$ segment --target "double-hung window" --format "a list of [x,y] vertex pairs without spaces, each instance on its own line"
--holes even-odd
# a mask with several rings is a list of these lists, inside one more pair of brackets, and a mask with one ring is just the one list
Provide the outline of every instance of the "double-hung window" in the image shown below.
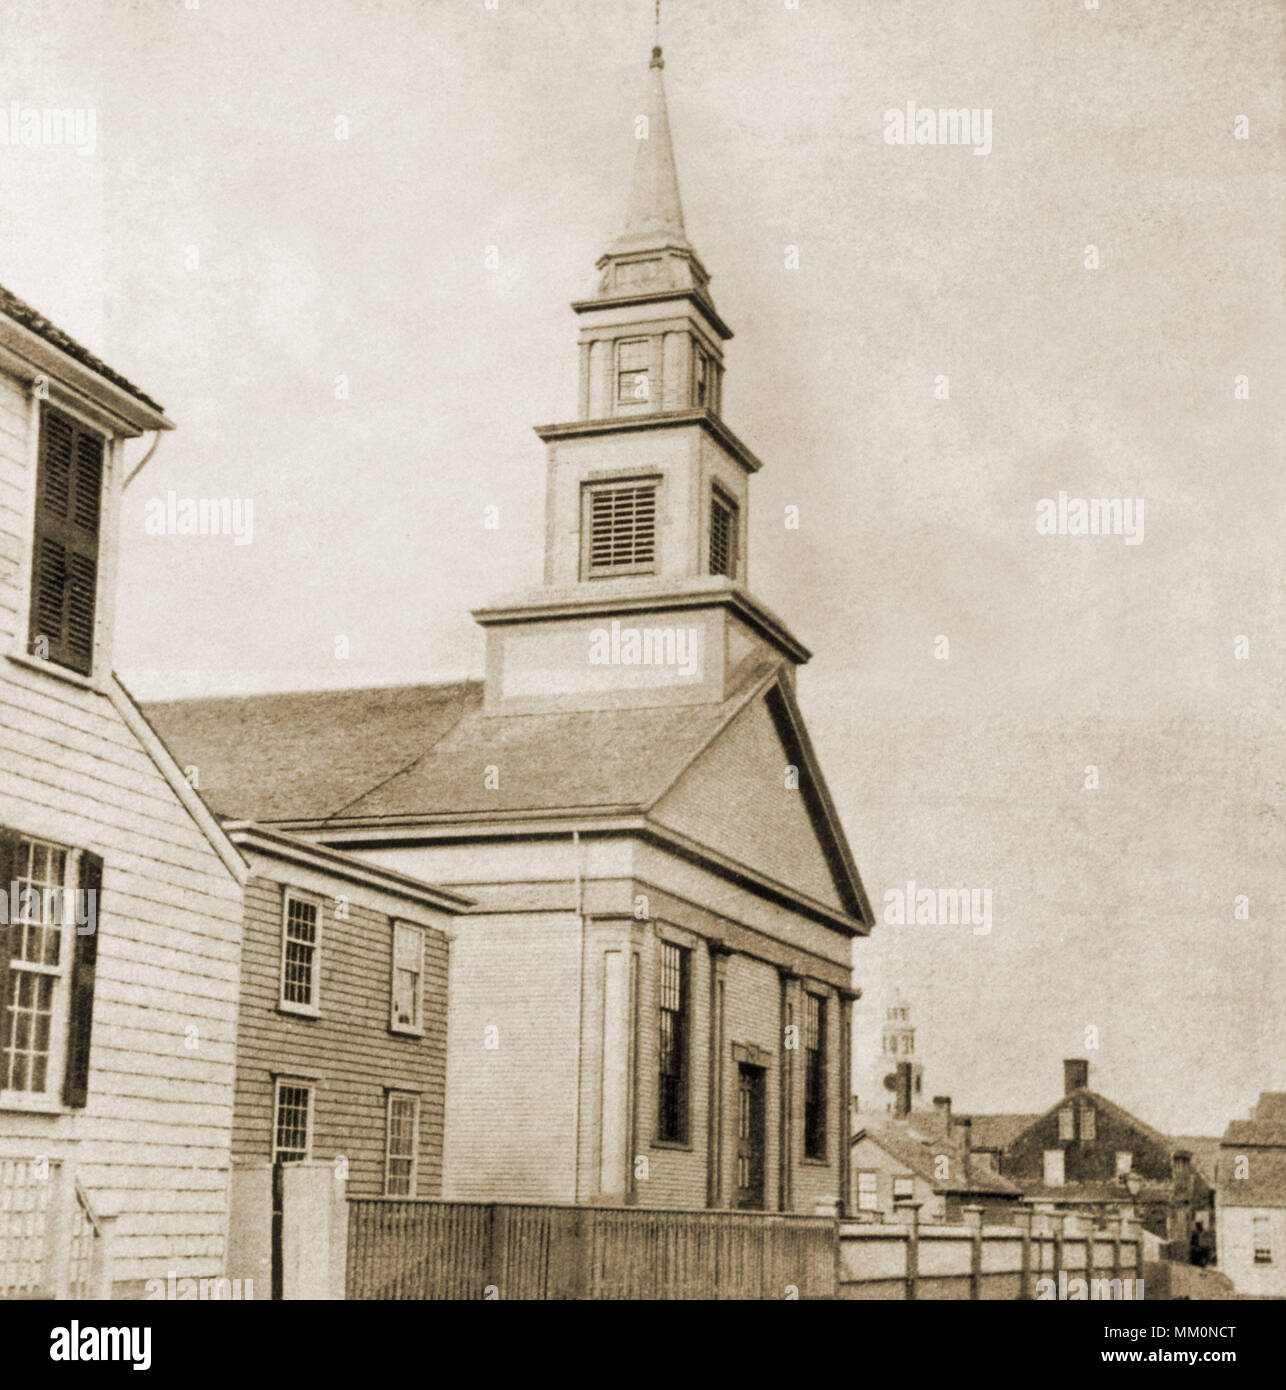
[[1092,1105],[1083,1105],[1080,1110],[1080,1140],[1085,1141],[1093,1141],[1096,1137],[1096,1111]]
[[0,829],[0,889],[6,909],[0,922],[0,1097],[12,1103],[57,1101],[74,1108],[86,1105],[92,1024],[102,863],[99,856]]
[[629,339],[617,343],[617,407],[636,407],[645,406],[649,403],[651,391],[650,374],[652,344],[649,339]]
[[28,652],[87,677],[93,664],[105,443],[104,438],[46,403],[41,408],[39,437]]
[[858,1176],[858,1210],[871,1211],[878,1210],[878,1173],[874,1171],[859,1171]]
[[393,961],[390,1027],[393,1031],[419,1035],[423,1033],[423,986],[425,933],[423,928],[412,924],[397,922],[393,929]]
[[1258,1264],[1273,1264],[1272,1238],[1270,1217],[1266,1215],[1255,1215],[1252,1220],[1253,1232],[1253,1263]]
[[657,1138],[663,1142],[686,1143],[688,1139],[688,1104],[690,980],[690,950],[662,940],[660,962]]
[[827,1127],[827,1112],[826,999],[808,992],[805,996],[805,1072],[804,1153],[807,1158],[822,1159],[826,1158]]
[[318,899],[287,889],[284,899],[280,997],[279,1006],[283,1011],[312,1016],[319,1015],[321,930],[322,907]]
[[274,1164],[308,1159],[311,1155],[313,1126],[313,1084],[306,1081],[280,1077],[276,1079],[272,1157]]
[[418,1152],[418,1138],[420,1107],[420,1096],[410,1093],[389,1091],[387,1102],[387,1128],[384,1194],[390,1197],[410,1197],[415,1195]]
[[892,1186],[893,1197],[895,1202],[912,1200],[914,1196],[914,1178],[910,1176],[894,1176]]
[[1070,1105],[1060,1108],[1058,1118],[1060,1141],[1070,1141],[1075,1139],[1075,1115],[1074,1108]]

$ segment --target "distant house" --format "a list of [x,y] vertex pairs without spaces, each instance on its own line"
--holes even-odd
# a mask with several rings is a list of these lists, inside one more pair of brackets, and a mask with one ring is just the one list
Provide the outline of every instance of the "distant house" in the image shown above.
[[1168,1241],[1171,1258],[1188,1260],[1196,1227],[1208,1224],[1213,1198],[1210,1186],[1192,1166],[1192,1152],[1088,1087],[1088,1061],[1073,1058],[1064,1062],[1064,1096],[1007,1142],[1001,1156],[1000,1172],[1021,1187],[1026,1201],[1039,1211],[1080,1215],[1100,1224],[1113,1222],[1129,1211],[1159,1240]]
[[111,1284],[118,1297],[141,1293],[150,1279],[220,1276],[225,1252],[244,864],[113,672],[115,581],[126,441],[172,427],[161,406],[6,290],[0,293],[0,900],[0,1295],[32,1295]]
[[1286,1298],[1286,1092],[1264,1092],[1248,1120],[1231,1122],[1221,1142],[1216,1195],[1216,1229],[1219,1272],[1229,1278],[1240,1293]]
[[896,1220],[911,1203],[919,1203],[919,1220],[928,1223],[961,1223],[966,1205],[981,1206],[984,1221],[1001,1223],[1011,1220],[1021,1201],[1020,1188],[994,1172],[988,1163],[969,1152],[967,1122],[950,1138],[937,1126],[926,1126],[927,1134],[917,1127],[918,1115],[904,1120],[885,1116],[866,1118],[852,1140],[850,1214],[860,1219]]

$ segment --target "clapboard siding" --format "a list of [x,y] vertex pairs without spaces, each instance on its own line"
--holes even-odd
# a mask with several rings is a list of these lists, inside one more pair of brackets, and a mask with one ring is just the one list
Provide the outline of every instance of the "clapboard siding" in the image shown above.
[[[222,1273],[235,1079],[235,1036],[241,919],[240,889],[235,877],[108,695],[7,658],[24,653],[26,621],[19,577],[29,563],[32,478],[29,400],[22,384],[0,374],[0,768],[0,826],[103,855],[104,865],[88,1101],[84,1110],[39,1114],[11,1107],[0,1108],[0,1150],[25,1151],[33,1141],[72,1161],[96,1208],[118,1214],[115,1277],[127,1293],[152,1276],[216,1276]],[[100,574],[112,574],[115,537],[104,532]]]
[[[348,1160],[348,1191],[356,1197],[383,1193],[386,1136],[386,1089],[405,1089],[421,1095],[416,1196],[440,1196],[446,1065],[446,1018],[449,939],[440,928],[447,917],[415,903],[378,902],[358,884],[292,876],[290,867],[252,856],[255,873],[246,885],[233,1150],[234,1160],[261,1161],[271,1159],[275,1075],[300,1074],[314,1084],[313,1158]],[[302,1018],[279,1010],[284,895],[287,884],[322,897],[319,1019]],[[390,1031],[393,918],[426,926],[423,1039]],[[348,921],[335,917],[335,897],[347,899]]]

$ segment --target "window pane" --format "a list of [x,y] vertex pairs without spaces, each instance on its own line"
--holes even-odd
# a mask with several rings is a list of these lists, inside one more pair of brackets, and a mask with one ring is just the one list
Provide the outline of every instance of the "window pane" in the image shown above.
[[20,840],[16,857],[17,874],[12,888],[4,884],[5,891],[11,894],[14,908],[8,934],[10,971],[6,996],[0,1003],[0,1089],[37,1093],[45,1092],[50,1076],[54,1010],[64,981],[62,936],[64,919],[71,905],[65,888],[69,857],[67,849],[37,841]]
[[422,1002],[423,948],[424,935],[421,929],[407,924],[396,924],[394,934],[393,1012],[394,1026],[419,1029],[422,1025]]
[[318,909],[315,903],[291,897],[287,901],[283,987],[283,1002],[310,1006],[315,1003],[315,961],[318,923]]
[[825,1158],[826,1149],[826,1001],[819,996],[805,994],[805,1156],[813,1158]]
[[419,1097],[404,1095],[390,1095],[388,1109],[387,1162],[386,1173],[386,1196],[411,1196],[414,1184],[415,1146],[419,1107]]
[[311,1100],[311,1089],[307,1086],[292,1084],[280,1084],[277,1093],[277,1113],[274,1134],[274,1161],[294,1161],[308,1157],[309,1115]]
[[658,1100],[658,1137],[665,1141],[685,1143],[687,1119],[687,1074],[689,966],[689,951],[668,942],[661,942],[659,993]]

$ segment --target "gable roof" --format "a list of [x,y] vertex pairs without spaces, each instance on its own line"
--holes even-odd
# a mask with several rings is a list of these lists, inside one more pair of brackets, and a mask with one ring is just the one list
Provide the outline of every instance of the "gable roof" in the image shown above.
[[516,715],[484,714],[482,682],[236,696],[151,704],[146,713],[185,764],[197,766],[202,794],[218,813],[312,830],[444,825],[559,818],[640,817],[677,842],[713,849],[715,859],[728,857],[704,836],[650,819],[652,812],[689,766],[756,700],[766,701],[800,774],[800,788],[836,880],[841,906],[814,899],[791,881],[784,885],[853,932],[874,919],[781,665],[771,661],[751,668],[724,701],[717,703]]
[[163,413],[163,406],[109,366],[5,287],[0,286],[0,312],[76,361],[154,410]]
[[1025,1135],[1032,1128],[1048,1119],[1070,1102],[1088,1100],[1123,1124],[1130,1127],[1169,1153],[1185,1148],[1184,1144],[1158,1131],[1111,1100],[1086,1086],[1066,1093],[1044,1112],[1032,1119],[1030,1123],[1011,1136],[1010,1143]]
[[1286,1109],[1282,1093],[1264,1092],[1252,1113],[1255,1119],[1231,1121],[1221,1140],[1216,1177],[1217,1199],[1220,1205],[1242,1207],[1286,1207]]
[[[1042,1117],[1034,1114],[970,1114],[953,1112],[952,1121],[966,1119],[971,1122],[971,1150],[1003,1150],[1015,1138]],[[907,1126],[928,1142],[936,1142],[945,1136],[946,1125],[943,1113],[935,1109],[910,1112],[906,1119]]]
[[[888,1120],[872,1120],[857,1131],[850,1142],[854,1147],[862,1139],[869,1139],[927,1183],[938,1193],[1019,1196],[1020,1189],[1015,1183],[977,1163],[958,1146],[944,1143],[931,1144],[923,1141],[907,1127],[906,1121]],[[944,1180],[936,1176],[937,1159],[944,1154],[950,1158],[950,1177]]]

